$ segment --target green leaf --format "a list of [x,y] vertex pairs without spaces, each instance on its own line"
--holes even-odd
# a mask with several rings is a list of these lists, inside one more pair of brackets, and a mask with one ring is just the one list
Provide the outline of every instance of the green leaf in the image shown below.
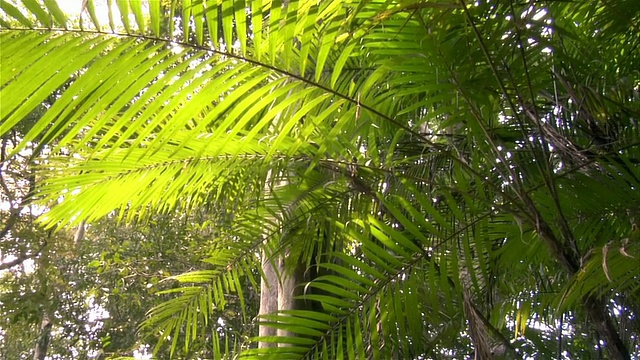
[[[116,3],[120,14],[120,18],[125,29],[127,33],[131,33],[132,31],[130,24],[129,15],[129,1],[125,0],[116,0]],[[112,27],[112,31],[116,31]]]
[[37,19],[43,25],[48,28],[52,27],[51,19],[47,13],[36,0],[23,0],[24,5]]
[[[96,10],[94,0],[87,0],[86,5],[86,10],[87,10],[92,21],[97,31],[101,31],[101,27],[100,22],[96,13]],[[111,16],[108,17],[111,19]],[[150,2],[153,3],[155,2]]]
[[[142,0],[130,0],[129,5],[131,6],[131,10],[134,15],[138,28],[138,32],[145,33],[147,30],[147,28],[145,19],[142,8]],[[149,2],[150,7],[152,6],[151,4],[153,1]]]

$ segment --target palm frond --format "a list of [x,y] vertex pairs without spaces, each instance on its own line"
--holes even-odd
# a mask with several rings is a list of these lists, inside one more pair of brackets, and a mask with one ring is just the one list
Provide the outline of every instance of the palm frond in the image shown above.
[[[126,222],[151,213],[205,207],[230,215],[225,224],[228,235],[219,239],[206,269],[174,277],[185,286],[166,291],[177,296],[152,311],[147,327],[161,330],[175,352],[178,341],[193,342],[230,292],[242,297],[239,278],[252,277],[260,263],[288,255],[319,276],[305,285],[302,300],[312,308],[262,315],[262,323],[292,336],[264,336],[253,340],[278,346],[244,350],[243,357],[326,358],[396,358],[441,357],[453,348],[487,356],[495,343],[508,351],[527,343],[538,357],[555,352],[547,330],[563,319],[591,319],[607,344],[621,344],[615,332],[598,324],[611,323],[618,303],[632,309],[638,301],[637,245],[629,239],[637,225],[639,174],[638,37],[621,26],[637,28],[639,6],[633,1],[446,3],[427,1],[309,1],[190,0],[169,2],[121,0],[108,10],[108,24],[101,23],[95,1],[88,0],[79,19],[65,15],[54,1],[0,1],[2,135],[7,134],[44,103],[51,104],[14,151],[16,155],[32,141],[46,158],[38,165],[44,184],[33,194],[42,204],[53,205],[42,221],[51,226],[96,219],[118,209]],[[624,346],[612,347],[624,357]]]

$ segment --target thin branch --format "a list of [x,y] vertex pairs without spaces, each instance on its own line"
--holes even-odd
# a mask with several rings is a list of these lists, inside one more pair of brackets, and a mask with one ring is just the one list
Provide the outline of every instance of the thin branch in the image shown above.
[[[529,107],[524,104],[524,98],[519,94],[517,98],[526,114],[533,122],[538,129],[541,145],[540,147],[544,155],[544,159],[550,159],[549,146],[545,136],[542,126],[534,92],[524,44],[522,40],[522,35],[519,27],[515,25],[515,30],[517,38],[518,46],[523,64],[524,72],[527,82],[527,87],[533,112],[529,111]],[[581,258],[577,248],[575,238],[570,228],[563,210],[561,206],[556,183],[554,182],[553,171],[548,161],[538,158],[536,165],[540,170],[542,176],[550,193],[559,218],[559,224],[560,230],[565,239],[569,244],[571,249],[573,258]],[[517,19],[517,14],[513,5],[513,0],[509,4],[514,20]],[[514,80],[513,84],[515,89],[519,93],[517,85]],[[507,70],[507,73],[511,76],[511,71]]]
[[24,253],[19,256],[15,259],[11,261],[2,263],[0,263],[0,271],[8,269],[21,264],[25,261],[33,258],[39,256],[45,246],[47,246],[47,242],[45,241],[38,249],[35,253],[30,254]]
[[[17,207],[11,209],[9,217],[5,222],[4,226],[0,232],[0,240],[4,238],[9,232],[13,227],[18,220],[23,209],[27,207],[31,203],[33,194],[35,190],[35,174],[29,174],[29,189],[26,196],[25,196]],[[4,181],[1,182],[4,184]]]

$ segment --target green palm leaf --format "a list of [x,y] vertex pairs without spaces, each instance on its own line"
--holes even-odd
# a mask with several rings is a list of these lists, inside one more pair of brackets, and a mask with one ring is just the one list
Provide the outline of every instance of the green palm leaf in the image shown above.
[[[554,352],[555,345],[536,322],[552,328],[565,317],[596,321],[596,333],[611,346],[613,357],[627,358],[635,340],[625,332],[597,325],[617,317],[606,302],[637,309],[637,248],[628,235],[636,229],[639,179],[638,76],[637,35],[638,5],[631,0],[616,2],[441,3],[430,1],[289,1],[209,0],[169,1],[118,0],[107,8],[110,32],[105,32],[95,1],[87,1],[79,20],[63,13],[55,0],[1,1],[1,135],[7,135],[44,104],[51,104],[8,156],[15,156],[35,142],[39,185],[31,197],[51,209],[39,220],[52,227],[94,220],[116,211],[123,221],[144,220],[148,213],[205,208],[230,216],[203,269],[172,277],[182,285],[165,291],[169,302],[152,310],[145,327],[171,338],[171,352],[201,336],[215,309],[223,308],[228,293],[243,298],[240,280],[245,277],[257,288],[254,276],[261,263],[276,264],[284,254],[316,274],[299,299],[312,307],[261,315],[260,324],[290,335],[256,337],[254,341],[276,347],[244,348],[241,356],[333,359],[442,357],[455,349],[457,355],[490,356],[496,345],[505,352],[535,346],[532,357]],[[589,329],[574,322],[575,330]]]

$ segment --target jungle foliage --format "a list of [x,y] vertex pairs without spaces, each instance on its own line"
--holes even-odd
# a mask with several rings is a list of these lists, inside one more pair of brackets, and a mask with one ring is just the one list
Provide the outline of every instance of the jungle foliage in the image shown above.
[[[1,1],[1,136],[10,132],[47,101],[53,100],[6,159],[35,144],[37,184],[28,199],[49,209],[37,220],[46,228],[63,228],[114,216],[124,223],[145,223],[158,214],[191,213],[205,209],[212,236],[206,242],[207,268],[172,277],[183,285],[164,291],[169,300],[151,309],[140,329],[157,335],[174,354],[209,335],[213,357],[304,359],[549,358],[638,358],[640,351],[640,70],[640,3],[635,0],[605,1],[426,1],[252,0],[116,1],[103,21],[94,0],[85,1],[80,18],[66,15],[54,0]],[[303,307],[269,314],[241,313],[242,321],[285,331],[236,343],[220,341],[220,333],[207,331],[231,295],[245,308],[247,283],[256,289],[266,266],[285,258],[281,276],[302,265],[309,282],[300,284]]]

